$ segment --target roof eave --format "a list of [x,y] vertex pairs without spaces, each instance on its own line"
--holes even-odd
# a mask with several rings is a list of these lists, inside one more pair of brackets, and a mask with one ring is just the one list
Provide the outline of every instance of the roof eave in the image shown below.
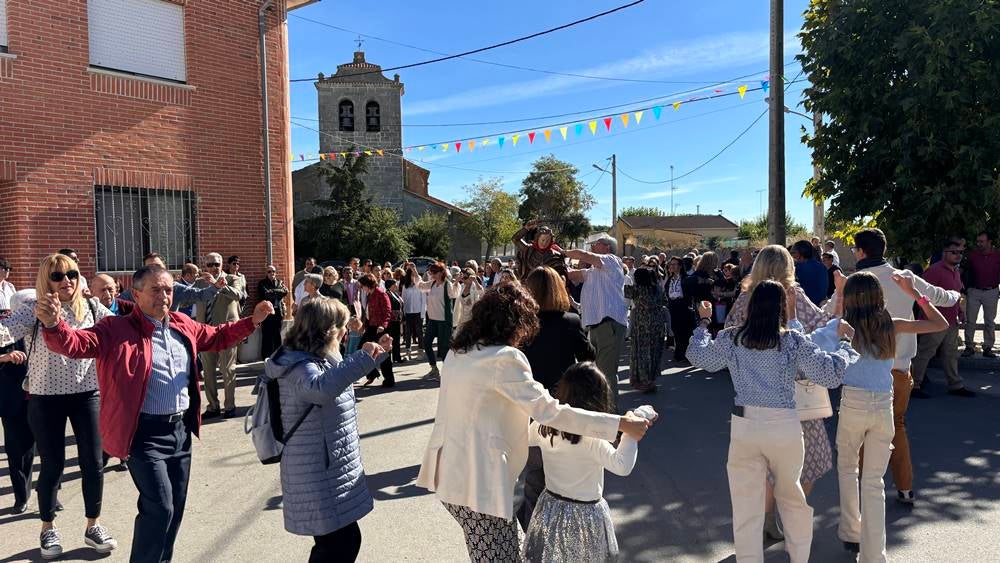
[[286,11],[290,12],[291,11],[319,2],[321,0],[286,0]]

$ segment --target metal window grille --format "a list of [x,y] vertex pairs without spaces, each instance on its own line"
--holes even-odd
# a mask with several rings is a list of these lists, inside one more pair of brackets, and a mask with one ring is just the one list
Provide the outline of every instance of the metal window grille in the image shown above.
[[97,232],[97,249],[98,267],[99,271],[130,272],[141,267],[144,255],[150,252],[158,252],[170,269],[180,269],[185,262],[197,260],[196,217],[197,199],[193,191],[136,188],[116,186],[95,186],[95,209]]
[[380,107],[378,103],[373,101],[369,101],[366,106],[367,132],[376,132],[380,131]]
[[342,131],[354,131],[354,103],[346,99],[339,104],[339,117],[340,125],[339,129]]

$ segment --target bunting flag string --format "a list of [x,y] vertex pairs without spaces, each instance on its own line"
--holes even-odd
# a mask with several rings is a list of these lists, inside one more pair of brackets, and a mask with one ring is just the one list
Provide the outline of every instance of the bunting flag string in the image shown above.
[[[582,136],[585,129],[589,129],[592,136],[598,135],[599,122],[603,124],[606,132],[611,132],[616,117],[620,120],[622,128],[627,129],[631,124],[637,127],[641,124],[647,111],[653,114],[652,120],[660,121],[663,116],[664,105],[671,105],[675,111],[679,111],[682,105],[726,96],[737,95],[743,100],[748,92],[759,91],[766,95],[769,91],[771,76],[765,76],[759,83],[759,87],[751,88],[746,84],[714,88],[706,95],[636,109],[617,114],[597,116],[579,121],[559,123],[534,130],[515,131],[499,134],[481,136],[476,139],[456,139],[441,143],[434,143],[395,148],[377,148],[365,147],[367,150],[349,152],[345,151],[312,154],[298,153],[290,154],[290,161],[304,161],[308,160],[333,161],[339,156],[346,159],[349,154],[357,158],[362,155],[384,157],[387,153],[391,156],[414,151],[420,152],[440,150],[446,154],[453,145],[455,153],[460,153],[464,144],[469,154],[478,147],[481,151],[495,144],[501,151],[509,140],[511,147],[516,147],[521,137],[527,137],[528,144],[532,145],[540,131],[546,143],[552,143],[553,131],[557,129],[562,140],[567,142],[571,128],[575,137]],[[781,82],[789,83],[788,78],[781,76]],[[794,79],[791,83],[800,82]]]

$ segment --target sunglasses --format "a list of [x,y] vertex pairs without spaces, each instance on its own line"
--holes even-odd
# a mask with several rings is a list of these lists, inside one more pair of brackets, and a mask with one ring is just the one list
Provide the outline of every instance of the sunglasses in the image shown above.
[[219,267],[221,267],[221,263],[217,262],[210,262],[212,263],[207,263],[206,266],[210,268]]
[[71,270],[67,272],[55,271],[50,273],[49,277],[50,281],[57,283],[61,282],[65,279],[76,280],[78,279],[80,275],[79,271],[75,270]]

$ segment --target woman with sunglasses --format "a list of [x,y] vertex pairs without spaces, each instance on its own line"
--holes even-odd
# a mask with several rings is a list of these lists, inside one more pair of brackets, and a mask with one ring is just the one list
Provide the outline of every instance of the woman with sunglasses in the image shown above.
[[[98,425],[99,397],[94,359],[70,359],[50,351],[42,339],[42,327],[35,316],[35,300],[29,300],[8,318],[0,322],[14,340],[23,338],[27,356],[28,421],[36,440],[37,450],[41,460],[41,469],[37,483],[39,511],[42,522],[40,540],[41,556],[47,560],[62,554],[61,536],[54,526],[56,493],[61,480],[65,463],[65,430],[67,418],[71,425],[76,443],[81,474],[86,518],[84,543],[101,553],[109,553],[118,544],[99,522],[103,492],[102,449]],[[72,328],[79,329],[91,327],[105,317],[114,315],[95,298],[85,299],[82,293],[80,272],[76,262],[63,254],[54,254],[42,259],[36,280],[36,295],[56,294],[63,306],[63,316]]]

